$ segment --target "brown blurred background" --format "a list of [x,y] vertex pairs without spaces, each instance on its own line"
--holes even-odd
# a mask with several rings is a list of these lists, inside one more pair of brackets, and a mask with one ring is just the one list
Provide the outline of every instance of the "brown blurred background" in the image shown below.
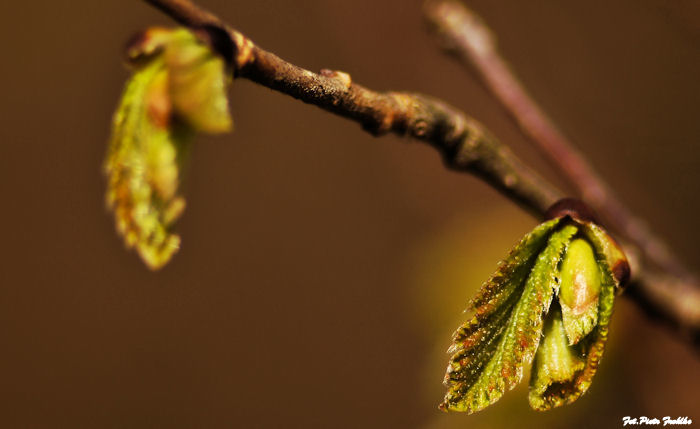
[[[121,64],[121,48],[130,35],[146,26],[171,22],[141,1],[1,2],[3,56],[1,72],[0,185],[2,191],[0,279],[0,428],[273,428],[277,427],[398,428],[576,427],[620,427],[622,416],[688,416],[700,423],[700,364],[694,351],[643,316],[627,299],[619,299],[606,356],[589,394],[570,406],[541,415],[530,410],[522,387],[475,416],[440,413],[436,408],[444,392],[441,384],[450,337],[470,296],[515,242],[537,222],[474,177],[446,171],[431,148],[394,136],[373,139],[355,124],[246,81],[235,81],[231,94],[236,131],[230,136],[198,139],[185,186],[188,207],[177,228],[183,239],[181,251],[163,271],[150,273],[133,252],[126,252],[104,207],[101,168],[112,113],[128,73]],[[698,144],[700,140],[700,6],[693,0],[543,1],[537,2],[472,0],[468,3],[488,21],[499,37],[500,46],[537,100],[579,145],[628,204],[666,238],[693,270],[700,261]],[[443,98],[482,121],[523,158],[564,187],[475,77],[441,53],[423,27],[420,1],[243,1],[201,0],[203,4],[244,32],[260,45],[309,70],[342,69],[370,88],[413,90]]]

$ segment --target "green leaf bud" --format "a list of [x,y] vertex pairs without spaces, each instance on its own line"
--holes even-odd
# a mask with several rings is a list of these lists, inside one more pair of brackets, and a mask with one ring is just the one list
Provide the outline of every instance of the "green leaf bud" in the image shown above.
[[601,286],[600,269],[591,246],[585,239],[575,239],[570,243],[562,262],[560,273],[561,284],[559,290],[559,302],[561,306],[564,328],[570,344],[576,344],[597,325],[599,295]]

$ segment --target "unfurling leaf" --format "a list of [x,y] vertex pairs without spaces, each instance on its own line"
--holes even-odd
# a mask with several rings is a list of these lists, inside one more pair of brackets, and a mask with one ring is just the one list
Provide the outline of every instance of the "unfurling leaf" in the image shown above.
[[585,368],[585,363],[578,353],[569,343],[562,318],[562,314],[558,307],[549,312],[545,324],[543,336],[534,360],[530,382],[530,391],[529,398],[531,406],[536,409],[542,408],[544,403],[543,397],[547,392],[548,388],[555,387],[572,380],[575,374]]
[[559,295],[564,328],[569,344],[575,344],[592,330],[597,323],[599,295],[601,286],[600,271],[591,246],[585,239],[576,239],[570,244],[561,267],[561,285]]
[[[585,363],[583,367],[578,369],[568,378],[557,379],[549,378],[546,374],[540,373],[538,366],[541,355],[537,356],[530,382],[529,403],[534,410],[543,411],[573,402],[587,391],[597,370],[608,336],[608,328],[612,314],[615,295],[615,290],[618,286],[619,282],[612,273],[604,256],[599,253],[597,258],[601,274],[600,294],[598,300],[598,318],[597,323],[590,333],[584,337],[576,344],[568,348],[574,355]],[[554,359],[551,354],[547,355],[543,354],[541,359],[550,361]],[[590,225],[583,225],[584,236],[590,228]],[[562,328],[565,322],[561,321]],[[547,340],[543,337],[542,342]]]
[[[607,233],[591,221],[577,217],[575,213],[568,212],[540,225],[522,239],[472,301],[473,317],[455,332],[452,345],[448,352],[452,354],[445,379],[448,391],[440,408],[444,410],[476,412],[497,401],[505,391],[513,388],[521,380],[524,367],[534,360],[529,399],[533,409],[544,410],[573,401],[586,391],[597,368],[607,336],[607,329],[612,311],[615,290],[621,279],[612,274],[611,266],[622,265],[628,270],[625,256]],[[558,299],[551,304],[556,293]]]
[[179,248],[180,238],[172,232],[172,226],[184,210],[185,201],[178,193],[182,167],[193,131],[216,133],[228,131],[232,126],[225,92],[228,80],[224,62],[187,30],[154,28],[145,32],[128,49],[127,54],[133,65],[133,74],[127,83],[119,106],[114,116],[112,133],[104,169],[108,177],[107,204],[114,212],[118,232],[123,236],[128,247],[134,247],[149,268],[157,269],[163,266]]

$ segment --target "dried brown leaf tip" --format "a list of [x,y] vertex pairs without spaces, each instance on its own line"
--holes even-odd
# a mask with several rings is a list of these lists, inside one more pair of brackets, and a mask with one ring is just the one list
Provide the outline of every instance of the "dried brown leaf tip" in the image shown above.
[[197,131],[216,133],[230,131],[232,127],[226,92],[230,80],[226,73],[224,61],[216,55],[192,33],[185,29],[152,28],[135,37],[127,47],[127,56],[133,68],[133,73],[126,86],[113,120],[112,133],[104,168],[108,177],[107,204],[114,211],[117,230],[123,236],[128,247],[134,247],[149,268],[157,269],[163,266],[179,248],[180,237],[172,232],[172,226],[184,210],[185,201],[178,193],[182,168],[193,133]]
[[448,391],[440,408],[446,411],[476,412],[497,401],[502,395],[520,382],[526,365],[532,364],[529,399],[532,409],[545,410],[572,402],[586,392],[599,364],[607,337],[616,290],[620,285],[619,278],[614,275],[612,267],[628,263],[619,247],[603,229],[592,221],[593,216],[580,214],[575,207],[563,209],[560,203],[558,213],[526,235],[499,265],[497,271],[482,287],[470,306],[472,317],[455,332],[449,352],[451,356],[445,379]]

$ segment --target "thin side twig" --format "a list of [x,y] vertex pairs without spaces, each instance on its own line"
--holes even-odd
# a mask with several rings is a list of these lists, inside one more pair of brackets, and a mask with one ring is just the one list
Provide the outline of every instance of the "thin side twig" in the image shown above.
[[[249,39],[223,22],[217,17],[187,0],[143,0],[158,8],[180,23],[205,33],[214,49],[218,50],[228,61],[235,76],[245,78],[336,114],[360,123],[365,130],[376,136],[391,132],[401,135],[409,135],[434,147],[441,153],[447,167],[474,174],[540,219],[551,204],[563,196],[560,191],[525,165],[504,145],[496,139],[478,122],[440,100],[423,95],[405,92],[376,92],[354,83],[348,74],[340,71],[323,70],[319,73],[313,73],[288,62],[258,47]],[[679,308],[676,303],[657,305],[657,301],[652,299],[651,304],[665,320],[670,320],[684,328],[699,318]]]

